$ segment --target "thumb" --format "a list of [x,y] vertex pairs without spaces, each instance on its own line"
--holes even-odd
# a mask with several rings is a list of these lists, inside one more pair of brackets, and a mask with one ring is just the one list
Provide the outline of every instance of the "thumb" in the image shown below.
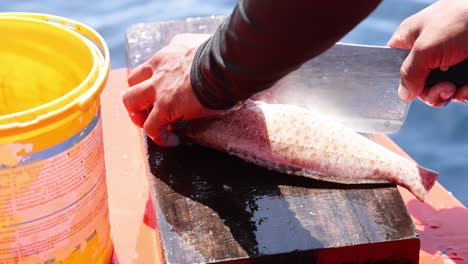
[[179,137],[173,133],[169,132],[169,126],[170,122],[168,122],[164,119],[163,119],[162,115],[158,110],[156,106],[155,106],[144,123],[143,128],[145,132],[158,146],[163,147],[173,147],[177,146],[180,142]]
[[421,28],[421,23],[416,15],[405,20],[401,23],[388,42],[387,46],[395,48],[406,49],[410,49],[413,47],[414,43],[419,36],[421,32],[422,26]]
[[398,93],[401,99],[408,102],[412,100],[423,92],[425,85],[425,81],[431,70],[430,64],[432,65],[431,61],[435,59],[435,52],[431,50],[420,44],[425,42],[421,36],[411,50],[408,56],[403,63],[400,69],[400,73],[401,77],[400,84],[398,89]]

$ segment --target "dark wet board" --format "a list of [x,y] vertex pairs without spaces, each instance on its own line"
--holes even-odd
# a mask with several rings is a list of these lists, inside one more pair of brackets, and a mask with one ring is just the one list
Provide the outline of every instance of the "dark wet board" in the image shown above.
[[[419,241],[413,224],[397,188],[392,185],[342,185],[316,181],[302,177],[276,173],[242,161],[232,156],[196,146],[184,146],[168,149],[157,148],[150,139],[147,144],[150,183],[155,204],[162,258],[168,263],[372,263],[418,263]],[[134,68],[149,58],[176,34],[185,32],[202,33],[212,32],[220,22],[222,18],[214,17],[162,23],[149,23],[132,26],[127,31],[127,59],[129,68]]]

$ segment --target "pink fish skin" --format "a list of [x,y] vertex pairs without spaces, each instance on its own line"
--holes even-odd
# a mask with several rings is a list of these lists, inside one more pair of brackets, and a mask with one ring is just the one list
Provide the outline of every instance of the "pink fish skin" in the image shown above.
[[325,181],[351,184],[392,182],[407,189],[420,200],[424,201],[425,196],[437,180],[438,173],[421,167],[414,162],[391,151],[338,123],[321,118],[310,111],[293,105],[271,104],[250,101],[242,107],[216,116],[190,121],[182,132],[182,136],[194,143],[234,155],[248,162],[276,171],[303,176]]

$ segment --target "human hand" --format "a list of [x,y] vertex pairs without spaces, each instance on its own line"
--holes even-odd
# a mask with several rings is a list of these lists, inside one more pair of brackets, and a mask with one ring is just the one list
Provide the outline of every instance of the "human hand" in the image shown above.
[[182,34],[176,36],[171,40],[170,44],[159,51],[150,59],[132,71],[129,76],[128,80],[130,88],[123,92],[123,102],[133,123],[142,128],[151,139],[158,145],[164,147],[171,147],[179,144],[179,138],[171,130],[171,125],[173,122],[203,117],[217,113],[218,111],[208,109],[202,106],[196,97],[192,89],[190,81],[190,74],[192,62],[197,49],[211,35],[203,34]]
[[439,83],[429,88],[425,89],[425,81],[431,70],[438,68],[445,69],[463,61],[468,58],[468,2],[455,0],[440,0],[425,9],[403,21],[389,41],[387,45],[392,47],[406,49],[411,49],[410,53],[403,63],[400,71],[401,77],[400,85],[398,91],[400,98],[405,101],[410,101],[419,96],[421,100],[427,104],[437,107],[445,105],[452,100],[463,102],[468,102],[468,85],[457,88],[453,83],[447,82]]

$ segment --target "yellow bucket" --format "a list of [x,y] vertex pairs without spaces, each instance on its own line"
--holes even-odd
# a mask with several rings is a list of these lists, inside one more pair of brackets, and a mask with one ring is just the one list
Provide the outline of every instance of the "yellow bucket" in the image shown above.
[[108,77],[110,64],[108,48],[102,37],[88,26],[62,17],[33,13],[0,13],[0,30],[2,37],[0,41],[0,263],[109,263],[113,252],[110,230],[100,108],[100,94]]

